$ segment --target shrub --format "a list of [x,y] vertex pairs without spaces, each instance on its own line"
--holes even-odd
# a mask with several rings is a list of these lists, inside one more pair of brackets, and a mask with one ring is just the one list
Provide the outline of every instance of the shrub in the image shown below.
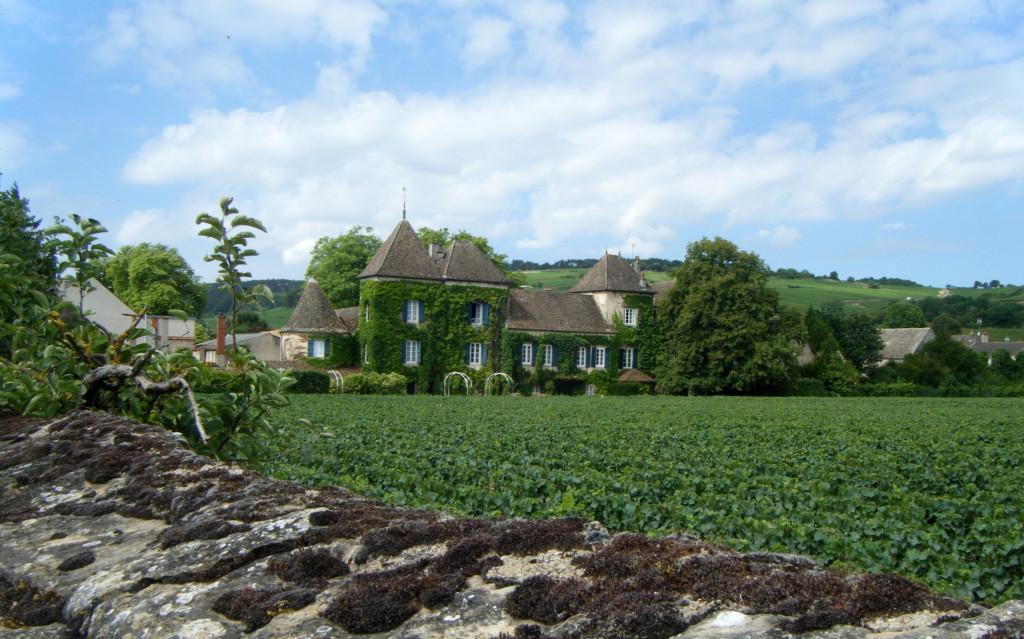
[[318,371],[291,371],[290,374],[297,382],[289,388],[287,392],[299,394],[325,394],[330,392],[330,376],[326,373]]

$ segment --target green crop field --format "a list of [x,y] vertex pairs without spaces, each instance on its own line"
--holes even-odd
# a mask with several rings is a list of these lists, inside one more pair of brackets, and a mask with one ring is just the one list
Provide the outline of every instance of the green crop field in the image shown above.
[[[583,516],[604,522],[610,529],[662,534],[681,529],[743,549],[802,553],[839,568],[901,573],[924,581],[936,589],[970,599],[993,602],[1024,595],[1024,467],[1021,463],[1024,401],[1017,399],[718,398],[390,397],[330,395],[294,396],[292,406],[275,414],[278,425],[301,441],[325,429],[331,435],[299,446],[281,443],[286,454],[269,468],[274,476],[315,484],[340,485],[391,504],[441,509],[460,515]],[[312,420],[312,427],[297,423],[297,417]]]

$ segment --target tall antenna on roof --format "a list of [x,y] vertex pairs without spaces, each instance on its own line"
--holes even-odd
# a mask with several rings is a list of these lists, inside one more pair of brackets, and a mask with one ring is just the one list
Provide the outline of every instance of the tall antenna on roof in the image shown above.
[[403,200],[402,219],[406,221],[406,187],[402,186],[403,196]]

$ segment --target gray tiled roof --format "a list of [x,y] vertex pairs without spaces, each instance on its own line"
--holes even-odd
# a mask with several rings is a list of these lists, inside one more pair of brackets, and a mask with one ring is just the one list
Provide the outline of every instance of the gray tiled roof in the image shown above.
[[315,279],[310,278],[306,284],[288,321],[280,330],[289,333],[345,333],[349,330],[338,318],[324,292]]
[[440,264],[440,273],[442,277],[450,281],[457,281],[506,285],[514,283],[472,242],[460,240],[454,240],[447,246]]
[[334,309],[334,311],[339,320],[349,332],[354,333],[357,328],[360,314],[360,306],[353,306]]
[[363,271],[359,274],[357,278],[382,277],[390,277],[426,280],[436,280],[440,279],[435,265],[410,224],[404,218],[391,233]]
[[880,335],[884,343],[881,355],[882,361],[893,360],[902,360],[906,355],[918,352],[923,345],[935,337],[931,328],[895,328],[893,329],[880,329]]
[[614,334],[614,327],[605,322],[595,300],[591,296],[547,291],[535,291],[519,289],[512,289],[509,295],[509,310],[507,324],[508,329],[536,332],[562,332],[588,334]]
[[667,280],[653,283],[649,285],[649,290],[654,292],[655,301],[659,299],[667,293],[675,283],[675,279]]
[[584,276],[576,285],[571,288],[569,292],[591,292],[610,291],[628,293],[645,293],[650,292],[642,281],[640,276],[629,262],[620,256],[606,253]]

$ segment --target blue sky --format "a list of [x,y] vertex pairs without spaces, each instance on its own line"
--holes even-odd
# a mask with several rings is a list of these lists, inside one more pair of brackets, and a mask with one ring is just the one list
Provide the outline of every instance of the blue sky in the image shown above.
[[221,196],[231,195],[242,212],[262,219],[270,231],[252,244],[262,254],[251,263],[254,276],[302,278],[315,240],[365,224],[385,236],[401,218],[404,187],[411,224],[479,233],[509,257],[545,261],[615,252],[682,259],[688,241],[722,235],[771,265],[849,276],[900,276],[933,285],[970,285],[976,280],[1024,283],[1024,4],[1016,0],[769,0],[632,2],[324,0],[127,0],[107,2],[0,0],[0,188],[16,182],[39,219],[75,213],[99,219],[108,227],[107,245],[161,242],[178,248],[203,278],[216,276],[202,258],[212,242],[196,237],[195,215],[217,211]]

